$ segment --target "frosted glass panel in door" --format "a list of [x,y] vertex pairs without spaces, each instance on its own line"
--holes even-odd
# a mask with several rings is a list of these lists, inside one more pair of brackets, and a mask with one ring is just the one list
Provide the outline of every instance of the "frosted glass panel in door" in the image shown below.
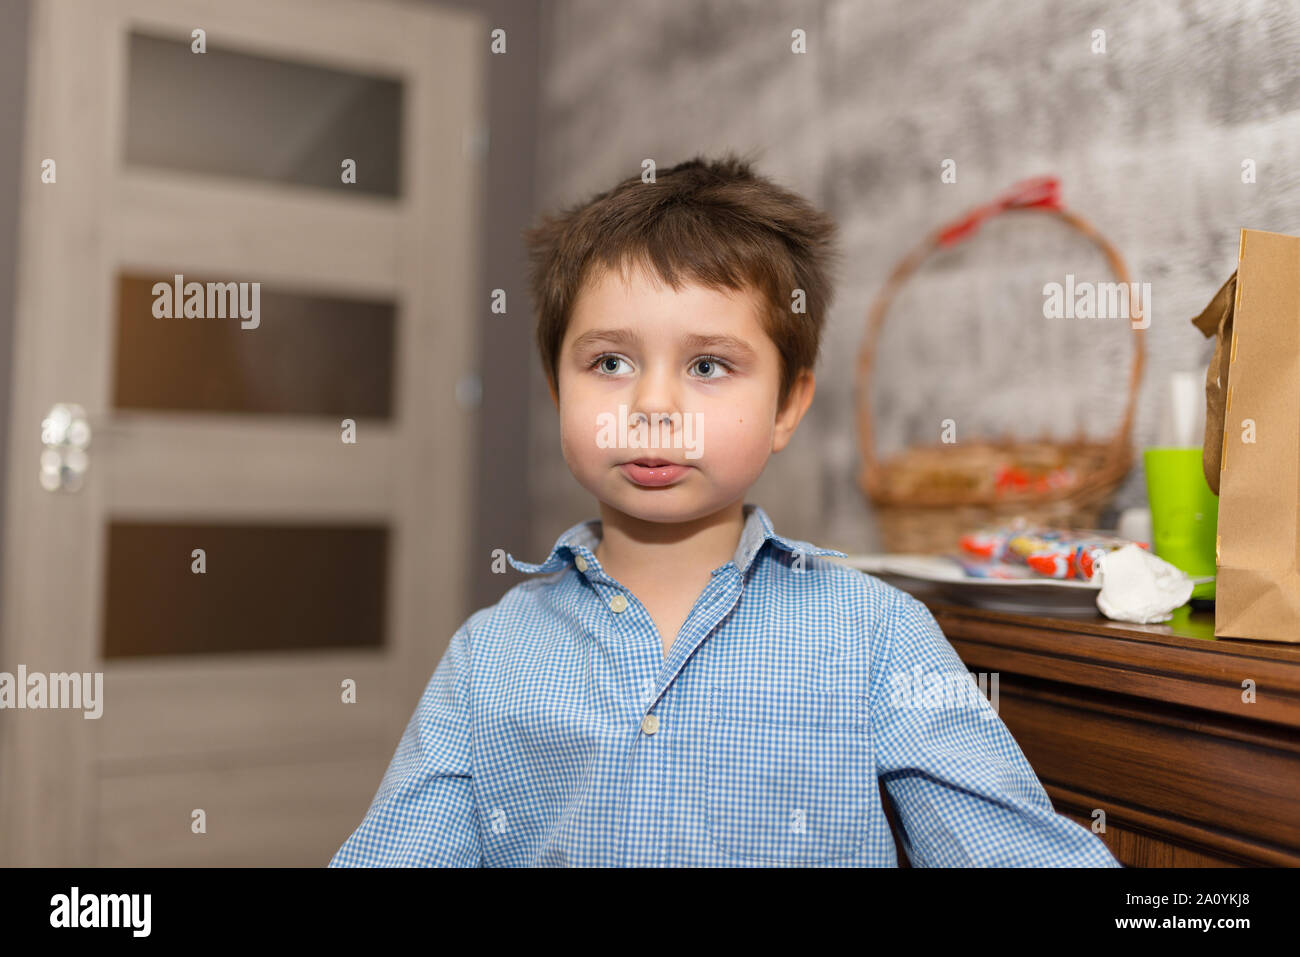
[[[125,155],[127,166],[167,168],[205,174],[319,187],[348,195],[362,194],[401,195],[400,145],[403,86],[398,78],[367,75],[303,62],[272,58],[222,47],[219,35],[208,36],[207,53],[192,53],[190,38],[166,38],[132,32],[129,38]],[[356,184],[343,184],[341,176],[344,159],[356,161]]]

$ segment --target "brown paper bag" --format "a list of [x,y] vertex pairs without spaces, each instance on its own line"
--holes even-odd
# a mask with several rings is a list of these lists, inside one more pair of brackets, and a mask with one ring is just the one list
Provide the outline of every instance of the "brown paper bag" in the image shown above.
[[1224,428],[1224,408],[1228,371],[1229,350],[1224,345],[1231,340],[1237,277],[1235,270],[1200,316],[1192,320],[1206,337],[1216,336],[1214,352],[1207,371],[1205,388],[1206,400],[1206,413],[1203,452],[1203,471],[1209,487],[1215,494],[1219,495],[1219,477]]
[[1194,322],[1203,334],[1217,339],[1206,382],[1207,410],[1203,465],[1210,488],[1219,493],[1215,636],[1291,642],[1300,642],[1300,237],[1243,228],[1240,239],[1238,269]]

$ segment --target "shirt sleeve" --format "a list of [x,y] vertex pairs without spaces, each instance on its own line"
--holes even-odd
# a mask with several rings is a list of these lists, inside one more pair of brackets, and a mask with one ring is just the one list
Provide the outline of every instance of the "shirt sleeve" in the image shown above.
[[1056,811],[1029,763],[987,697],[981,692],[925,604],[901,591],[877,635],[887,643],[872,715],[879,775],[896,809],[904,835],[902,841],[913,866],[1000,867],[1122,867],[1097,835]]
[[364,819],[331,859],[329,867],[427,866],[472,867],[482,864],[482,846],[475,806],[471,759],[469,621],[455,633],[420,699]]

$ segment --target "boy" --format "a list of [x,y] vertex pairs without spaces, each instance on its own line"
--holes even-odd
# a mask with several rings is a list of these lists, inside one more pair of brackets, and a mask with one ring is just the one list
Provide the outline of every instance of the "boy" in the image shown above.
[[897,866],[895,846],[877,788],[881,779],[896,806],[909,859],[920,866],[1119,866],[1098,836],[1057,813],[1014,740],[983,695],[955,702],[919,690],[966,670],[925,606],[902,590],[818,556],[844,554],[777,535],[764,510],[743,500],[771,454],[785,449],[813,397],[818,342],[831,299],[832,221],[801,198],[754,174],[745,160],[682,162],[648,183],[635,176],[529,231],[538,344],[560,420],[562,452],[574,476],[599,502],[600,518],[570,527],[540,565],[507,559],[532,577],[468,619],[456,633],[423,694],[365,819],[333,857],[331,866],[400,865],[764,866],[776,865]]

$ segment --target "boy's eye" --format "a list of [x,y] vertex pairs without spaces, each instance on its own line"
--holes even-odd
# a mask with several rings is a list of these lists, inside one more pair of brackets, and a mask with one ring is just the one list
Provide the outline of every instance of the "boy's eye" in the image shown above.
[[715,357],[709,356],[705,356],[697,359],[693,364],[692,368],[700,368],[706,371],[698,377],[703,378],[719,378],[724,376],[729,367],[721,360]]
[[620,356],[612,354],[607,354],[598,357],[593,363],[593,367],[598,367],[600,372],[610,375],[617,374],[619,370],[617,364],[627,361]]

